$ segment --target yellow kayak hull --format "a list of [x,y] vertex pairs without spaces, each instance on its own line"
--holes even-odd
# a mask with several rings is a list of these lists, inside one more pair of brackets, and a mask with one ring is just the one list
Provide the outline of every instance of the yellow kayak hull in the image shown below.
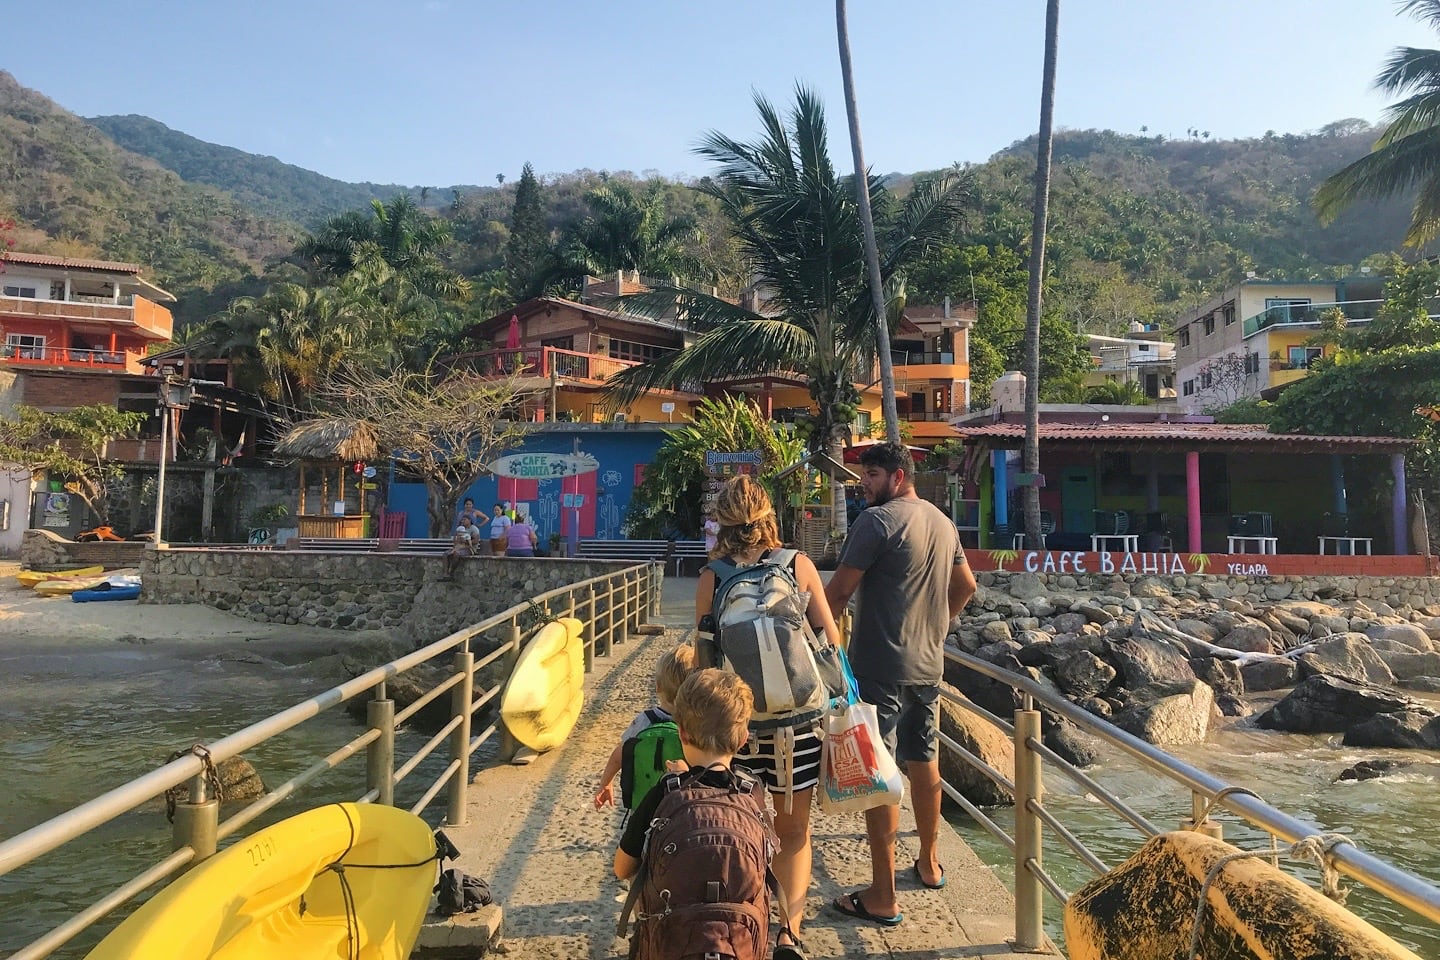
[[[245,838],[186,872],[130,916],[88,954],[87,960],[266,960],[317,958],[336,960],[358,955],[363,960],[406,960],[418,937],[436,877],[435,846],[431,828],[420,818],[391,806],[346,804],[328,805],[297,815]],[[351,931],[358,931],[356,948],[351,950]],[[329,868],[337,863],[347,868],[342,873]],[[342,876],[349,889],[349,911]]]
[[103,574],[46,580],[36,584],[33,588],[38,595],[57,596],[68,595],[77,591],[91,588],[108,580],[110,574]]
[[562,618],[543,627],[522,651],[501,698],[500,715],[510,733],[521,743],[539,752],[547,751],[562,743],[576,724],[583,706],[584,659],[581,621],[573,618]]
[[28,588],[33,588],[39,583],[76,577],[94,576],[104,573],[104,566],[97,565],[62,571],[48,572],[29,570],[21,571],[15,575],[18,583],[22,586]]

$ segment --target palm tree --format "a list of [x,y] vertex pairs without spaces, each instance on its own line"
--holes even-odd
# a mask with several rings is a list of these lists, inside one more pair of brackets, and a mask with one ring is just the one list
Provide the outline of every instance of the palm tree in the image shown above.
[[697,225],[693,216],[668,216],[663,183],[657,179],[639,187],[621,180],[610,180],[589,191],[584,198],[592,214],[571,225],[553,248],[549,250],[534,282],[538,290],[559,282],[576,282],[586,275],[603,276],[621,270],[633,270],[661,277],[692,275],[699,265],[686,247],[697,235]]
[[863,151],[849,42],[846,0],[836,0],[837,35],[854,169],[853,179],[863,235],[868,280],[872,295],[882,394],[882,412],[885,420],[888,440],[894,444],[901,441],[892,356],[889,347],[890,330],[888,321],[872,212],[868,190],[860,188],[862,177],[868,178]]
[[[1409,95],[1386,109],[1387,127],[1375,144],[1371,153],[1334,174],[1318,190],[1312,203],[1322,223],[1329,223],[1358,198],[1384,198],[1419,186],[1405,243],[1420,247],[1440,233],[1440,49],[1397,47],[1377,77],[1374,85],[1389,94]],[[1404,0],[1400,9],[1440,30],[1440,0]]]
[[[622,301],[621,308],[647,316],[678,315],[696,336],[681,350],[619,373],[611,381],[617,403],[624,403],[649,389],[690,387],[720,379],[758,377],[778,371],[794,372],[807,379],[813,404],[808,446],[839,461],[860,396],[854,383],[869,380],[876,351],[874,305],[867,278],[856,195],[837,174],[829,156],[823,106],[812,91],[799,87],[794,108],[785,117],[761,94],[754,97],[764,132],[759,140],[747,144],[713,131],[705,137],[696,152],[719,165],[718,172],[695,187],[718,201],[758,287],[769,295],[765,307],[755,311],[684,287],[665,285]],[[878,178],[867,178],[872,207],[888,215],[881,250],[881,276],[887,292],[894,292],[906,267],[947,236],[972,194],[968,175],[949,173],[917,184],[903,204],[896,204]],[[842,534],[846,528],[843,487],[832,483],[836,529]]]
[[[1059,0],[1048,0],[1047,6],[1041,106],[1036,168],[1025,348],[1025,373],[1027,378],[1025,399],[1026,429],[1023,456],[1024,471],[1033,477],[1039,473],[1039,412],[1041,311],[1053,139],[1053,117],[1058,36]],[[1026,542],[1034,549],[1043,544],[1038,485],[1032,482],[1024,488],[1023,501]]]
[[453,239],[450,225],[444,220],[429,216],[409,196],[399,195],[387,203],[372,199],[370,217],[359,211],[349,211],[330,218],[314,233],[297,244],[294,255],[321,281],[339,280],[361,266],[366,255],[377,255],[394,270],[407,276],[428,295],[444,299],[465,300],[470,294],[470,283],[468,279],[448,269],[440,256]]

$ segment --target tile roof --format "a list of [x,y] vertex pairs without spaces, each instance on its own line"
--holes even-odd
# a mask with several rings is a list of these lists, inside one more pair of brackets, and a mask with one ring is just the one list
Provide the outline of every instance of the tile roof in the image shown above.
[[140,265],[122,262],[86,259],[9,251],[0,254],[0,260],[21,264],[119,273],[140,274],[144,268]]
[[[1331,436],[1269,433],[1263,425],[1154,422],[1132,423],[1040,423],[1041,443],[1117,448],[1122,447],[1189,449],[1218,447],[1233,451],[1312,453],[1373,453],[1398,452],[1415,442],[1407,438],[1359,436]],[[999,447],[1024,441],[1025,426],[1019,422],[955,426],[955,431],[962,439],[996,441]]]

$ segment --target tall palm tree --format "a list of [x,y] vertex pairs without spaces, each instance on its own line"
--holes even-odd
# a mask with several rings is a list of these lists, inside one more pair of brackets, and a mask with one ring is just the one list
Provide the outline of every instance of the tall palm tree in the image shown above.
[[[761,310],[751,310],[691,289],[667,285],[622,301],[622,309],[650,316],[678,315],[696,335],[684,349],[619,373],[610,382],[621,404],[649,389],[691,387],[714,380],[757,377],[783,370],[805,377],[814,404],[808,446],[839,460],[859,398],[856,382],[869,380],[876,352],[874,300],[867,281],[861,228],[854,191],[838,176],[828,153],[824,109],[814,92],[800,86],[794,108],[785,117],[761,94],[755,100],[764,134],[748,144],[714,131],[704,137],[696,152],[719,165],[718,172],[695,188],[717,200],[767,302]],[[893,292],[905,268],[934,244],[944,240],[972,196],[969,176],[950,173],[918,183],[902,205],[894,202],[878,178],[867,178],[872,207],[888,215],[881,248],[881,282]],[[833,483],[835,529],[843,533],[846,526],[843,487]]]
[[[1334,174],[1318,190],[1312,203],[1322,223],[1329,223],[1358,198],[1384,198],[1419,186],[1405,243],[1420,247],[1440,233],[1440,49],[1397,47],[1377,77],[1374,85],[1389,94],[1409,95],[1386,109],[1387,127],[1375,144],[1371,153]],[[1440,0],[1403,0],[1401,10],[1440,30]]]
[[1023,502],[1026,541],[1031,548],[1040,548],[1042,542],[1039,490],[1033,479],[1039,472],[1039,434],[1040,332],[1053,140],[1053,119],[1058,43],[1059,0],[1047,0],[1044,62],[1042,70],[1042,91],[1036,167],[1025,347],[1025,373],[1027,378],[1025,400],[1026,427],[1023,454],[1024,471],[1032,476],[1032,483],[1024,487]]
[[836,0],[837,36],[854,169],[853,179],[863,235],[867,274],[873,301],[882,394],[882,413],[886,423],[887,439],[894,444],[901,440],[892,356],[889,347],[890,328],[888,321],[872,212],[868,191],[859,187],[867,176],[863,152],[849,41],[846,0]]

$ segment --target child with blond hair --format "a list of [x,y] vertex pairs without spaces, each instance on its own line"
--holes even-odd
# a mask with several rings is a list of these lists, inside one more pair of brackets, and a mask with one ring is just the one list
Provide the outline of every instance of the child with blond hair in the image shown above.
[[[594,803],[597,810],[615,802],[614,780],[621,771],[627,744],[634,744],[642,733],[662,725],[674,725],[674,704],[679,688],[696,666],[695,648],[688,644],[682,644],[662,655],[657,665],[655,679],[656,703],[638,714],[624,732],[608,759],[600,776]],[[678,733],[671,757],[678,759]],[[646,789],[659,779],[657,775],[646,785]]]

